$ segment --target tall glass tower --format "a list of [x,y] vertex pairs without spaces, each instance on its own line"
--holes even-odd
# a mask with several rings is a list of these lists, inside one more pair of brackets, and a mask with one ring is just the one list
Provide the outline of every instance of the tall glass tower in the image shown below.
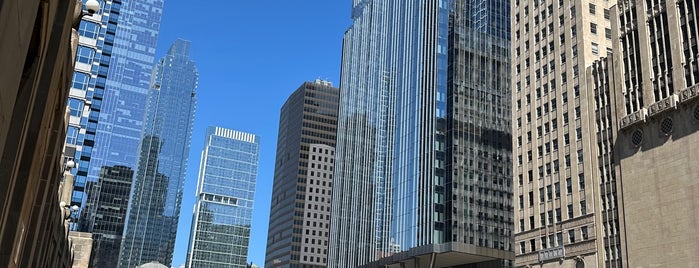
[[246,268],[255,188],[258,170],[259,148],[259,137],[253,134],[217,127],[208,127],[205,147],[202,152],[197,190],[197,198],[193,218],[186,267],[215,267]]
[[[78,167],[74,169],[75,181],[71,204],[81,206],[78,230],[94,233],[93,256],[102,256],[95,265],[101,267],[116,267],[116,259],[106,256],[117,256],[122,234],[116,229],[105,230],[104,226],[123,226],[125,211],[114,212],[116,216],[104,217],[103,208],[112,206],[112,202],[125,202],[129,197],[115,196],[102,197],[104,190],[112,187],[112,181],[129,184],[133,181],[133,172],[110,172],[105,178],[104,171],[127,170],[136,170],[136,166],[145,110],[163,5],[163,0],[100,0],[100,10],[91,16],[84,16],[79,27],[80,36],[72,85],[68,102],[70,113],[65,152],[66,158],[74,160]],[[117,209],[122,209],[124,203],[120,203]]]
[[471,263],[483,263],[494,267],[509,266],[514,258],[512,250],[512,208],[509,52],[509,0],[467,1],[463,0],[399,1],[354,0],[352,13],[354,24],[346,31],[344,40],[335,170],[328,263],[330,267],[382,266],[397,263],[419,265],[455,266]]
[[119,267],[132,267],[153,261],[167,265],[171,264],[179,215],[193,123],[198,75],[194,62],[189,59],[190,42],[182,40],[176,40],[164,58],[160,60],[153,70],[153,77],[147,103],[147,113],[145,119],[138,166],[133,186],[119,260]]

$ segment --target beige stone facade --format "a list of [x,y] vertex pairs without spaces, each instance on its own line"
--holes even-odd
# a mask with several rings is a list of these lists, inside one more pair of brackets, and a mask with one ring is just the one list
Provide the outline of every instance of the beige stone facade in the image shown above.
[[90,261],[93,242],[92,233],[78,232],[69,232],[69,238],[72,244],[73,256],[73,268],[89,268]]
[[611,11],[612,1],[595,0],[562,1],[556,0],[512,1],[512,95],[515,208],[515,249],[517,267],[574,267],[580,263],[590,267],[618,267],[622,261],[618,258],[605,258],[605,251],[618,251],[615,243],[610,243],[606,240],[619,232],[603,232],[610,218],[602,215],[614,215],[616,210],[601,207],[602,180],[609,177],[604,155],[612,149],[598,149],[600,125],[608,120],[594,120],[600,116],[595,105],[598,97],[586,75],[586,69],[601,57],[610,55],[612,46]]
[[699,197],[699,167],[697,158],[699,150],[699,51],[697,44],[699,6],[696,1],[652,1],[620,1],[613,11],[617,25],[614,34],[615,51],[620,51],[614,55],[614,75],[618,78],[613,95],[616,105],[615,115],[619,122],[619,129],[615,136],[615,157],[621,177],[617,182],[621,212],[622,240],[626,246],[622,253],[626,260],[625,267],[699,267]]

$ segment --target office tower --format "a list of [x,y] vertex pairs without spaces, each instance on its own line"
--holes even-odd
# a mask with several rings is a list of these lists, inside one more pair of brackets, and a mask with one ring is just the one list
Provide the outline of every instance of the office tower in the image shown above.
[[58,196],[62,192],[63,168],[62,154],[67,122],[65,107],[73,69],[72,46],[78,40],[71,27],[77,6],[75,1],[17,0],[0,1],[0,96],[0,267],[71,267],[73,260],[72,248],[66,233],[66,209],[59,206],[61,197],[68,201],[68,196]]
[[609,257],[621,256],[625,259],[623,267],[694,267],[699,265],[699,261],[695,253],[699,251],[699,235],[696,231],[699,185],[699,171],[696,167],[699,148],[699,50],[697,42],[699,31],[697,24],[699,5],[696,1],[625,1],[619,1],[612,10],[614,54],[597,65],[607,67],[592,69],[590,73],[596,80],[609,80],[611,114],[615,118],[612,127],[614,158],[619,175],[616,184],[619,217],[614,222],[621,227],[620,238],[623,248],[609,252]]
[[[112,239],[119,239],[113,230],[105,230],[99,226],[93,226],[98,222],[100,203],[100,181],[103,170],[119,166],[127,167],[135,171],[137,162],[143,122],[163,4],[163,0],[137,0],[132,1],[112,0],[100,1],[100,10],[91,16],[84,16],[79,24],[79,43],[76,55],[72,86],[68,103],[70,114],[65,153],[67,160],[73,159],[78,165],[74,172],[75,180],[71,205],[80,206],[78,230],[92,232],[95,236],[94,246],[101,247],[96,254],[100,256],[119,256],[118,248],[103,246],[118,243]],[[132,183],[133,173],[126,172],[118,174],[126,176],[117,180]],[[111,218],[112,224],[123,225],[125,218]],[[115,267],[116,263],[109,264],[101,262],[100,267]],[[89,197],[88,192],[98,194]],[[88,189],[95,186],[99,189]],[[102,251],[111,248],[108,252]]]
[[140,148],[139,164],[132,188],[129,210],[126,222],[119,259],[119,267],[131,267],[153,261],[170,265],[172,258],[182,197],[183,185],[186,171],[196,100],[195,95],[197,87],[198,74],[194,62],[189,59],[190,41],[176,40],[165,55],[153,69],[153,78],[148,98],[147,114],[144,120],[143,136]]
[[[596,110],[597,97],[604,96],[604,92],[595,92],[585,77],[585,70],[596,60],[610,53],[612,37],[610,7],[615,3],[607,1],[576,1],[537,0],[514,2],[512,6],[512,83],[514,167],[515,198],[517,202],[515,210],[515,250],[517,254],[516,265],[538,267],[555,263],[562,266],[615,267],[620,266],[621,258],[605,258],[605,252],[619,249],[617,228],[614,221],[618,214],[614,207],[601,207],[598,199],[616,195],[613,189],[606,188],[614,179],[610,159],[611,147],[598,147],[611,137],[598,136],[600,124],[609,121],[609,116]],[[608,226],[608,232],[603,232],[603,226]]]
[[265,267],[294,267],[298,266],[317,267],[325,267],[327,263],[327,249],[330,215],[331,188],[333,172],[334,150],[336,137],[339,90],[326,81],[317,80],[313,82],[305,82],[291,94],[281,109],[279,126],[273,189],[267,243]]
[[335,171],[333,185],[328,265],[332,267],[381,267],[385,265],[428,266],[442,267],[475,264],[485,267],[511,266],[514,255],[512,248],[512,212],[510,98],[509,1],[450,1],[353,1],[353,25],[346,31],[344,41]]
[[253,134],[217,127],[209,127],[207,130],[205,146],[202,152],[197,190],[197,200],[194,211],[190,236],[186,267],[220,267],[243,268],[247,267],[247,257],[250,234],[255,187],[258,170],[259,148],[259,137]]
[[83,210],[90,211],[91,218],[83,219],[82,224],[88,224],[79,228],[93,234],[93,253],[90,262],[91,266],[108,268],[117,266],[118,262],[119,251],[121,247],[122,236],[128,207],[132,184],[132,180],[134,171],[130,167],[122,166],[115,166],[111,167],[103,167],[97,182],[87,181],[87,195],[90,196]]

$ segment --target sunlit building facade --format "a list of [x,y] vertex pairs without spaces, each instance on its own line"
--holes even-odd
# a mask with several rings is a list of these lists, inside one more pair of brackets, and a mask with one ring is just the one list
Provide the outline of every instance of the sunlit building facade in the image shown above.
[[[101,220],[102,214],[99,210],[106,206],[101,204],[100,195],[104,171],[118,166],[136,170],[144,118],[164,0],[98,0],[101,9],[95,14],[83,17],[79,25],[80,38],[75,61],[75,69],[68,102],[70,117],[66,138],[65,158],[74,160],[78,167],[73,170],[75,181],[71,204],[80,206],[77,230],[94,233],[95,237],[94,246],[109,251],[98,251],[96,256],[118,256],[121,233],[115,238],[117,230],[103,230],[104,225],[123,226],[126,217],[117,217]],[[134,172],[122,172],[111,175],[124,177],[111,179],[132,184]],[[117,257],[101,259],[99,267],[115,267]]]
[[139,165],[134,179],[119,260],[119,267],[129,267],[153,261],[171,264],[176,235],[176,228],[179,217],[184,180],[187,166],[196,101],[196,94],[198,79],[198,73],[194,63],[189,57],[190,42],[183,40],[175,40],[164,58],[160,60],[153,70],[153,78],[147,101],[147,112],[144,122],[144,129],[140,149]]
[[439,0],[430,1],[353,1],[353,25],[346,31],[344,40],[341,88],[329,246],[329,267],[381,267],[401,264],[410,267],[432,264],[441,267],[478,263],[487,267],[511,266],[514,258],[512,235],[513,221],[512,210],[510,100],[509,1],[486,1],[480,2]]
[[253,134],[217,127],[209,127],[207,130],[205,146],[202,152],[197,189],[197,200],[195,206],[190,235],[186,267],[215,267],[246,268],[253,206],[259,159],[259,137]]
[[334,149],[336,140],[337,116],[339,90],[327,81],[317,80],[313,82],[305,82],[290,95],[280,111],[280,115],[274,177],[267,243],[265,267],[325,267],[327,263],[327,251],[329,231],[331,191],[333,177]]

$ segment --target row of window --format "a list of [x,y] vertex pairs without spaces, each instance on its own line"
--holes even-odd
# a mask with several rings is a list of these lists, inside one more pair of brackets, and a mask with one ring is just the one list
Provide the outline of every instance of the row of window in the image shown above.
[[[540,243],[541,249],[545,249],[550,247],[563,246],[564,244],[563,232],[558,232],[555,234],[550,234],[547,236],[545,235],[540,237]],[[581,241],[585,241],[589,239],[589,233],[588,226],[583,226],[579,229],[580,235],[580,240],[577,240],[576,235],[577,231],[575,229],[571,229],[567,231],[568,243],[572,244]],[[537,246],[536,239],[529,239],[529,250],[527,252],[526,241],[520,241],[520,253],[524,254],[524,253],[537,251]]]

